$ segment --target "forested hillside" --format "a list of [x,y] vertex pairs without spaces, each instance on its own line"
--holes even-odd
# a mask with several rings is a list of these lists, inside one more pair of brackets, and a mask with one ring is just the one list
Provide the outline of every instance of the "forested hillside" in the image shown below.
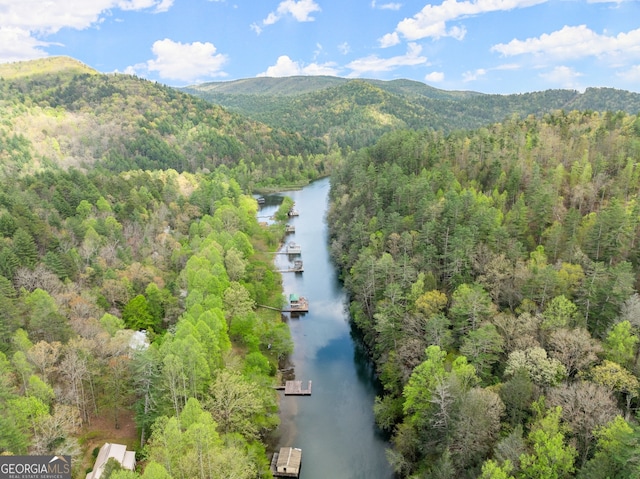
[[323,143],[262,125],[175,90],[126,75],[101,75],[68,58],[4,65],[0,69],[0,260],[0,454],[71,454],[74,477],[83,478],[92,467],[98,447],[117,438],[136,451],[141,473],[113,470],[103,474],[102,478],[242,478],[271,477],[265,443],[279,423],[274,385],[280,383],[278,368],[293,348],[288,328],[276,311],[255,309],[256,303],[280,307],[284,301],[280,277],[274,270],[272,254],[284,235],[284,224],[259,225],[256,218],[257,201],[243,193],[260,186],[289,187],[329,173],[337,155],[329,156]]
[[623,113],[559,112],[512,119],[470,132],[401,131],[384,136],[373,147],[351,154],[333,176],[329,219],[333,253],[352,297],[351,312],[376,362],[384,390],[375,407],[377,422],[394,435],[390,460],[401,477],[566,478],[638,477],[638,426],[640,305],[637,291],[640,255],[640,118]]
[[[85,477],[99,446],[121,427],[123,442],[138,452],[139,472],[111,470],[103,478],[271,478],[265,445],[279,421],[274,385],[280,382],[279,366],[293,348],[288,329],[278,313],[255,305],[283,306],[282,285],[271,254],[283,239],[284,224],[259,225],[253,190],[294,187],[331,173],[331,250],[351,297],[350,311],[375,363],[384,391],[374,404],[377,423],[393,437],[389,458],[401,478],[640,478],[637,411],[640,404],[640,249],[640,96],[611,89],[559,90],[506,96],[436,90],[414,81],[387,82],[325,78],[253,79],[208,89],[233,111],[171,88],[128,75],[102,75],[68,57],[0,66],[0,454],[72,454],[75,477]],[[276,219],[285,218],[292,201],[285,201]]]
[[530,114],[540,115],[559,109],[567,110],[625,111],[634,115],[640,111],[640,94],[605,88],[589,88],[583,94],[573,90],[554,90],[514,95],[490,95],[477,93],[440,90],[419,82],[404,80],[385,81],[361,79],[352,80],[328,77],[293,77],[289,78],[259,78],[230,82],[208,83],[185,88],[188,92],[274,127],[297,132],[313,138],[320,138],[329,145],[354,150],[374,144],[382,133],[396,130],[429,128],[447,133],[460,129],[473,129],[499,122],[514,115],[524,118]]
[[101,168],[116,172],[138,169],[174,169],[179,172],[211,171],[221,165],[230,169],[244,188],[266,185],[276,182],[302,183],[329,173],[336,154],[329,156],[326,144],[322,141],[261,124],[168,87],[127,75],[103,75],[88,71],[78,73],[78,63],[61,58],[52,60],[21,63],[0,70],[0,107],[3,113],[3,123],[0,127],[0,143],[7,152],[0,161],[5,174],[33,172],[44,166]]

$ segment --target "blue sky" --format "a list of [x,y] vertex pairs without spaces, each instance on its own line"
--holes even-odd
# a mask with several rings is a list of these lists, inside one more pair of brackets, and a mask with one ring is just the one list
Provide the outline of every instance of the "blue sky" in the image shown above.
[[343,77],[389,79],[408,78],[447,90],[471,90],[489,93],[517,93],[557,88],[611,87],[640,92],[640,0],[437,0],[432,3],[422,0],[19,0],[0,0],[0,62],[10,62],[56,55],[71,56],[103,73],[126,72],[173,86],[256,77],[324,74]]

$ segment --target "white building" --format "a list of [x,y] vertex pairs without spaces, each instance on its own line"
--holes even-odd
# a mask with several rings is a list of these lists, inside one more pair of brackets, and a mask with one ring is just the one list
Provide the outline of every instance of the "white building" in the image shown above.
[[105,443],[101,448],[95,462],[93,469],[86,477],[86,479],[99,479],[104,471],[105,466],[108,460],[112,458],[119,462],[124,469],[135,470],[136,461],[134,451],[127,451],[126,446],[121,444]]

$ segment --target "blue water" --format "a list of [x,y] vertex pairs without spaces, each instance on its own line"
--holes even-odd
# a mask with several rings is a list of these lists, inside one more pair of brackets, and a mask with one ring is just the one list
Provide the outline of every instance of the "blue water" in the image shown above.
[[[393,475],[384,451],[390,446],[375,426],[372,409],[377,389],[372,367],[352,332],[347,309],[346,296],[328,253],[328,233],[325,217],[328,202],[329,180],[324,178],[300,190],[285,193],[295,201],[300,216],[291,219],[290,223],[296,226],[296,232],[286,238],[301,245],[304,270],[303,274],[283,273],[284,294],[296,293],[309,299],[309,313],[288,320],[295,347],[291,360],[295,369],[295,376],[306,386],[308,379],[313,381],[312,395],[308,397],[281,396],[281,420],[279,446],[294,446],[302,449],[301,479],[391,479]],[[280,255],[275,259],[279,269],[285,268],[291,263],[286,255]],[[277,206],[268,206],[274,198],[267,198],[267,203],[258,215],[272,214]]]

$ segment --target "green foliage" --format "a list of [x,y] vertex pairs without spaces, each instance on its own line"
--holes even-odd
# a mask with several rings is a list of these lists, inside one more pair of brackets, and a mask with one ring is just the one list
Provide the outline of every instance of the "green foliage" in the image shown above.
[[[392,464],[405,475],[425,473],[442,455],[455,430],[451,423],[440,429],[433,427],[434,400],[441,404],[440,417],[454,417],[462,402],[446,400],[456,388],[445,380],[435,389],[423,383],[423,414],[414,414],[414,401],[420,394],[405,396],[424,360],[423,349],[437,344],[450,358],[462,353],[486,384],[494,384],[506,407],[505,436],[513,428],[527,426],[532,402],[543,392],[581,377],[598,377],[601,384],[615,384],[614,375],[595,365],[602,356],[630,372],[637,358],[636,330],[623,324],[638,315],[629,310],[637,275],[639,169],[628,161],[638,153],[634,130],[637,117],[627,114],[555,111],[522,119],[514,114],[501,122],[471,131],[440,132],[431,130],[403,130],[385,134],[372,147],[351,153],[333,174],[328,217],[332,255],[339,266],[351,299],[350,312],[372,354],[387,397],[377,400],[376,413],[382,426],[396,429]],[[636,395],[609,386],[629,415],[637,400]],[[468,98],[468,105],[486,102],[496,108],[503,98]],[[401,391],[405,391],[403,415],[393,413]],[[455,466],[461,469],[466,459],[450,450]],[[509,473],[518,477],[518,455],[509,456],[515,470]],[[419,443],[428,444],[432,455],[420,454]],[[546,92],[546,100],[562,98],[562,92]],[[597,174],[605,174],[610,187],[602,188]],[[476,458],[470,476],[481,474]],[[581,466],[585,458],[586,445],[581,443]],[[439,433],[425,433],[427,423]]]
[[140,330],[157,329],[157,321],[151,313],[147,299],[142,295],[137,295],[126,304],[122,312],[122,318],[125,324],[129,329]]
[[33,237],[24,229],[18,229],[13,235],[12,239],[13,253],[18,260],[20,266],[33,267],[38,259],[38,251]]
[[580,479],[586,478],[595,479],[612,479],[635,478],[640,477],[640,469],[638,465],[638,453],[637,446],[638,434],[637,427],[633,427],[618,415],[614,420],[605,426],[599,427],[595,433],[598,440],[594,455],[580,471],[578,475]]
[[[614,393],[629,419],[637,401],[637,330],[630,302],[637,283],[640,173],[637,166],[639,119],[629,114],[551,110],[568,104],[637,111],[637,95],[605,89],[499,96],[439,91],[418,83],[308,78],[302,92],[293,79],[255,79],[266,94],[223,97],[239,108],[253,108],[253,121],[175,90],[126,75],[100,75],[73,62],[51,59],[31,63],[18,74],[13,66],[3,66],[0,199],[0,351],[0,452],[50,451],[52,443],[69,447],[81,421],[134,406],[143,445],[154,424],[153,456],[143,475],[153,477],[253,476],[266,469],[264,447],[254,442],[276,426],[273,382],[279,361],[292,351],[291,335],[277,315],[254,310],[254,304],[280,305],[281,283],[264,251],[281,241],[282,224],[263,229],[257,225],[255,200],[241,192],[299,184],[333,172],[329,216],[331,249],[352,299],[350,310],[375,360],[385,393],[374,406],[378,423],[393,434],[392,464],[401,474],[429,477],[476,477],[482,474],[523,477],[560,477],[570,469],[563,429],[539,410],[531,423],[531,402],[543,391],[559,395],[558,381],[587,378]],[[615,447],[599,443],[593,457],[612,456],[601,468],[590,461],[583,432],[572,431],[587,471],[634,474],[636,431],[620,429]],[[130,361],[125,327],[149,329],[151,345]],[[245,407],[224,409],[221,405],[238,390]],[[217,423],[194,402],[194,398],[220,415]],[[280,87],[289,90],[287,99],[268,96]],[[287,199],[278,215],[284,221],[293,202]],[[196,469],[206,459],[216,470]]]
[[531,453],[524,454],[520,457],[521,467],[520,477],[528,479],[559,479],[571,477],[575,469],[574,462],[576,455],[576,450],[565,442],[564,432],[560,420],[562,411],[560,407],[544,411],[544,405],[537,404],[537,411],[538,416],[528,437],[531,449]]
[[[207,479],[220,479],[231,476],[241,479],[255,477],[255,466],[250,460],[242,444],[225,446],[222,439],[216,430],[216,424],[210,414],[204,410],[196,399],[190,398],[179,417],[161,418],[156,423],[148,447],[148,456],[151,461],[160,465],[173,476]],[[154,467],[154,475],[162,472],[159,468]]]
[[[210,83],[184,88],[187,92],[246,115],[251,118],[279,128],[301,132],[309,137],[328,138],[330,142],[344,148],[356,149],[373,144],[383,133],[399,129],[419,128],[426,124],[435,129],[448,131],[476,128],[502,120],[514,114],[523,117],[560,109],[569,104],[578,109],[624,111],[636,114],[640,109],[639,94],[604,88],[589,88],[583,93],[571,90],[559,90],[513,95],[485,95],[473,92],[453,92],[435,89],[422,83],[405,80],[385,81],[320,77],[293,78],[265,78],[245,79],[239,82]],[[540,142],[539,134],[530,134],[523,143],[531,149]]]
[[629,321],[623,321],[614,325],[603,342],[603,346],[606,358],[623,366],[631,366],[636,356],[637,347],[639,340],[637,336],[633,333],[632,327]]
[[123,320],[109,313],[105,313],[100,319],[100,323],[106,332],[107,331],[113,337],[117,332],[117,331],[121,330],[125,328],[125,324]]
[[503,464],[499,464],[492,460],[486,460],[482,467],[482,475],[479,477],[482,479],[515,479],[513,475],[509,474],[512,472],[513,468],[512,464],[507,459]]
[[71,331],[67,319],[61,314],[53,297],[44,290],[37,288],[33,292],[25,294],[24,303],[29,313],[28,326],[31,337],[38,340],[42,339],[51,342],[55,341],[66,342],[71,335]]

